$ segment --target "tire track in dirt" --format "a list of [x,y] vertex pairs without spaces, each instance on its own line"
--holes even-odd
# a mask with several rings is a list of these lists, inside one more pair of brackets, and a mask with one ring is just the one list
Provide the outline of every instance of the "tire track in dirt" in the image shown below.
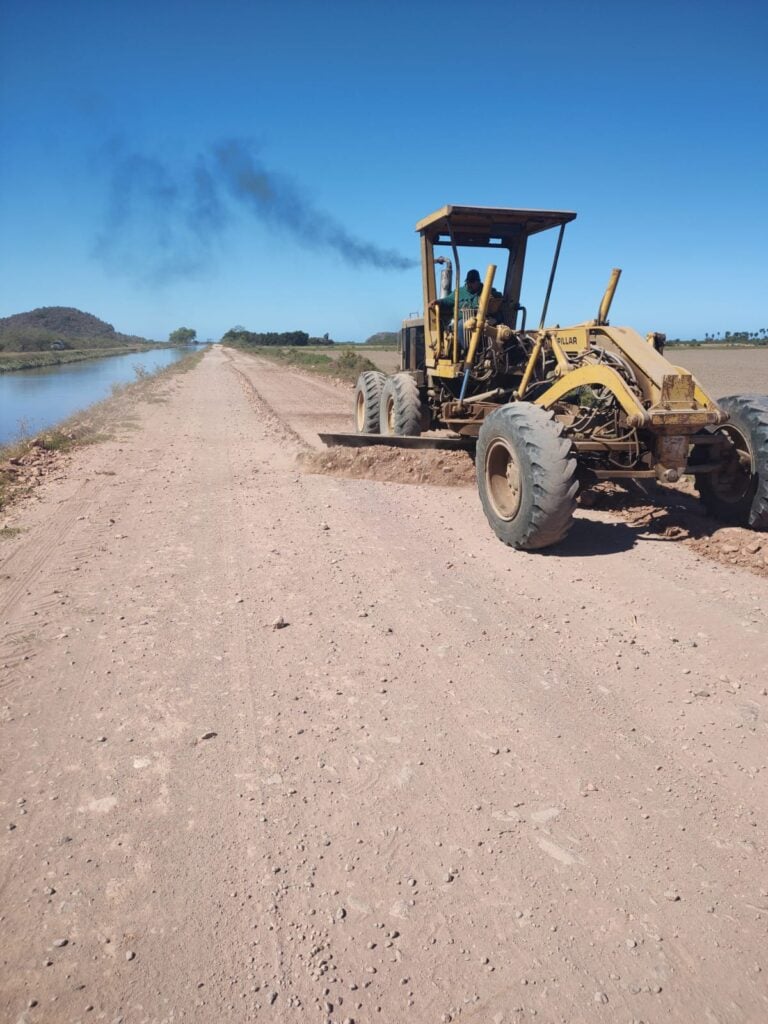
[[[78,522],[85,518],[96,502],[98,495],[98,484],[94,481],[87,481],[78,488],[79,493],[72,498],[63,515],[58,508],[43,526],[30,538],[23,538],[8,558],[3,561],[0,573],[8,583],[0,597],[0,616],[3,620],[3,634],[0,640],[0,690],[12,684],[19,666],[33,656],[44,617],[61,599],[55,588],[43,598],[29,599],[32,586],[43,572],[52,583],[63,575],[63,571],[51,572],[51,563],[56,553],[67,549]],[[71,552],[75,560],[90,548],[94,538],[82,538]]]

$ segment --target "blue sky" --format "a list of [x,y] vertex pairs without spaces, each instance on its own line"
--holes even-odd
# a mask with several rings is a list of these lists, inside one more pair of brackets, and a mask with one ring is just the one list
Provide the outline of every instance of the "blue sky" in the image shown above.
[[[213,339],[237,323],[254,330],[301,329],[359,341],[377,330],[396,329],[403,316],[422,307],[418,269],[386,269],[339,256],[339,237],[418,259],[415,221],[446,203],[576,210],[579,218],[568,228],[548,320],[565,324],[593,317],[612,266],[624,268],[611,320],[676,336],[768,327],[767,6],[761,2],[538,2],[352,3],[137,0],[0,0],[0,317],[42,305],[73,305],[111,321],[119,330],[161,339],[182,323]],[[290,211],[288,227],[258,205],[233,196],[219,155],[233,143]],[[530,263],[522,300],[536,312],[544,292],[544,253]]]

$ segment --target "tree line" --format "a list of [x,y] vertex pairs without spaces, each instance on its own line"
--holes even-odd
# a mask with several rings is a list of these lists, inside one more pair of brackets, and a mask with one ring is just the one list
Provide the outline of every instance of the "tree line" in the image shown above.
[[730,331],[706,333],[703,338],[679,339],[681,338],[668,339],[668,343],[675,343],[695,345],[718,344],[768,346],[768,329],[762,328],[756,331]]
[[336,344],[327,333],[321,337],[312,337],[306,332],[300,330],[281,332],[252,332],[239,325],[228,330],[221,338],[222,343],[253,347],[271,346],[288,347],[295,347],[331,345]]

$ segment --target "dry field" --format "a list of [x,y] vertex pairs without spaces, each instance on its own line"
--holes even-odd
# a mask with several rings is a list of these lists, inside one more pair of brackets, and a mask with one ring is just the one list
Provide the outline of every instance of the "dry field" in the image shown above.
[[690,370],[706,389],[710,390],[715,398],[733,394],[768,394],[768,348],[756,349],[722,349],[707,351],[700,349],[668,348],[665,353],[671,361]]

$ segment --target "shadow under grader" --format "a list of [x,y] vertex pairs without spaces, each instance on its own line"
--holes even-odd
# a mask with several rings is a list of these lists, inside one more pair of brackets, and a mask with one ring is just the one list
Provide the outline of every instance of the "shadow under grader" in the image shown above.
[[638,532],[624,523],[607,523],[592,519],[576,518],[566,539],[554,546],[541,550],[538,554],[546,556],[553,556],[558,558],[609,555],[629,550],[634,546],[638,538]]
[[581,499],[581,507],[591,511],[604,511],[621,517],[621,522],[608,523],[589,518],[577,518],[567,538],[561,543],[542,553],[562,557],[612,554],[631,549],[638,542],[672,542],[709,537],[724,525],[704,515],[698,498],[686,491],[663,487],[656,484],[629,481],[622,485],[602,484],[585,492]]

